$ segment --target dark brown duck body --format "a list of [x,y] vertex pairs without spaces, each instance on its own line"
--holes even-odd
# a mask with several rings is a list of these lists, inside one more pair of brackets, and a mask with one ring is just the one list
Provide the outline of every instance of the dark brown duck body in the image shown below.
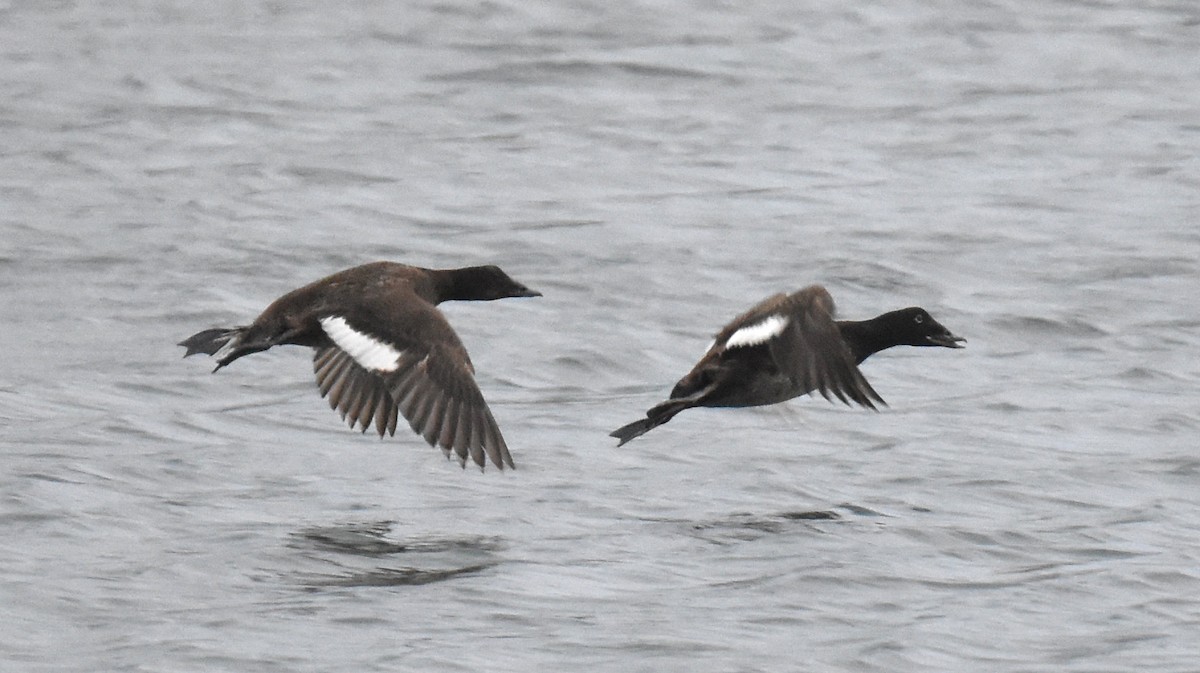
[[365,431],[373,425],[380,436],[395,433],[398,414],[405,417],[414,431],[464,464],[468,457],[482,467],[488,459],[499,468],[514,466],[507,446],[474,378],[474,369],[464,346],[436,305],[447,300],[487,300],[538,295],[494,266],[433,270],[389,262],[376,262],[344,270],[290,292],[275,300],[249,326],[204,330],[182,342],[187,354],[204,353],[217,357],[216,371],[241,357],[279,345],[296,345],[314,348],[314,369],[320,391],[351,425]]
[[774,404],[808,393],[819,392],[824,398],[874,409],[876,403],[887,404],[860,372],[858,365],[872,354],[896,345],[960,347],[963,340],[935,321],[923,308],[915,307],[889,312],[868,321],[835,321],[835,304],[826,289],[816,284],[791,294],[778,294],[767,298],[723,327],[701,360],[674,387],[668,400],[651,408],[645,417],[611,432],[623,445],[691,407],[742,407]]

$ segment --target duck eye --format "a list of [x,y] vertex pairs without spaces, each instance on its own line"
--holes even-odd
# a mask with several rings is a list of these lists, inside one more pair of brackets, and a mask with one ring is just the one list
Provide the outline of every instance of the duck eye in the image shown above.
[[923,322],[923,316],[919,315],[916,315],[914,319],[915,323],[919,324]]

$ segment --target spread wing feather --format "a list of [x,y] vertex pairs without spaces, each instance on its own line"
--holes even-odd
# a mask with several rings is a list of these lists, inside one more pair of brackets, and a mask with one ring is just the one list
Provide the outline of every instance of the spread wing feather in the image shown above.
[[[499,468],[515,467],[499,428],[474,380],[473,369],[462,345],[440,313],[430,306],[423,319],[357,320],[352,313],[344,317],[345,323],[355,330],[392,346],[398,355],[392,369],[367,368],[346,351],[334,344],[318,348],[314,356],[314,370],[320,392],[351,426],[365,431],[373,425],[380,436],[394,434],[399,414],[407,419],[412,429],[430,444],[441,448],[447,456],[454,455],[462,465],[469,459],[481,467],[489,460]],[[415,333],[398,328],[397,325],[425,325],[424,331]],[[369,334],[359,326],[365,324],[385,326]]]
[[854,403],[874,409],[876,402],[886,404],[861,373],[834,320],[834,306],[832,298],[823,287],[814,285],[788,296],[785,302],[788,313],[792,318],[780,335],[766,343],[779,369],[795,379],[806,392],[819,392],[825,399],[832,401],[834,397],[846,404]]

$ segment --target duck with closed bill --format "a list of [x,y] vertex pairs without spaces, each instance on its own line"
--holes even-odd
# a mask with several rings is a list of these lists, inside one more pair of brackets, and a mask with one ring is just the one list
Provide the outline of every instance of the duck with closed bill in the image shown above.
[[695,407],[744,407],[774,404],[816,391],[829,400],[836,399],[874,409],[875,403],[886,404],[861,373],[857,366],[874,353],[898,345],[962,348],[964,339],[953,334],[919,307],[899,309],[865,321],[836,321],[833,299],[825,288],[817,284],[793,293],[770,296],[725,326],[694,368],[675,385],[668,400],[650,408],[645,417],[616,430],[609,435],[619,439],[619,446],[665,423],[683,410]]
[[216,371],[243,356],[284,344],[314,347],[314,368],[320,392],[352,427],[359,426],[364,433],[373,423],[380,437],[395,434],[398,413],[405,417],[414,431],[449,456],[454,453],[464,467],[468,457],[482,468],[488,459],[499,469],[515,467],[505,441],[474,379],[474,369],[464,346],[436,305],[449,300],[485,300],[540,296],[493,265],[441,270],[427,269],[384,261],[346,269],[288,293],[273,302],[248,326],[206,329],[181,342],[188,355],[203,353],[217,357]]

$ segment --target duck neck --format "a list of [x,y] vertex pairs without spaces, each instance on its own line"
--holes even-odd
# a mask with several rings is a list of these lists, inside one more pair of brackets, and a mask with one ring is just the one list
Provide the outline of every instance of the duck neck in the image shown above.
[[880,316],[869,320],[859,321],[838,321],[837,324],[845,342],[851,350],[856,362],[860,364],[871,355],[896,345],[894,340],[890,339],[882,323],[885,316]]
[[479,285],[471,283],[474,277],[473,268],[464,268],[460,269],[441,269],[429,271],[437,303],[445,301],[460,301],[481,299],[478,290]]

